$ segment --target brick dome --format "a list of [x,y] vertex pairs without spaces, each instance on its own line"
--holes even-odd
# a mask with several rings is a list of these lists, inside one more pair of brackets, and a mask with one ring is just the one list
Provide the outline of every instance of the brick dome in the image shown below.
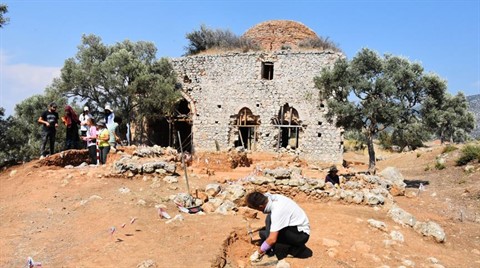
[[244,37],[252,40],[259,45],[262,49],[271,51],[274,50],[281,50],[283,47],[298,48],[298,43],[304,40],[318,38],[315,32],[303,24],[298,22],[286,20],[272,20],[260,23],[251,28],[244,33]]

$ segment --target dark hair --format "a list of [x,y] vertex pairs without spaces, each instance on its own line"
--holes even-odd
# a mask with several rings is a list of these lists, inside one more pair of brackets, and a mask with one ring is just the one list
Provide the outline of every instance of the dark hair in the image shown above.
[[248,207],[252,208],[257,209],[262,205],[265,205],[267,202],[268,198],[263,194],[259,192],[255,191],[250,193],[246,196],[246,200]]
[[329,170],[329,174],[330,173],[338,172],[338,168],[337,170],[336,166],[331,166]]
[[57,108],[57,104],[55,102],[51,102],[49,105],[50,108]]

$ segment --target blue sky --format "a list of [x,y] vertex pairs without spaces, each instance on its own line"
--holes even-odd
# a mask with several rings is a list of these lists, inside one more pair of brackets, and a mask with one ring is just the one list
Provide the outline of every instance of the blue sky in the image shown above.
[[126,1],[88,0],[20,0],[10,1],[0,0],[10,8],[6,16],[10,18],[10,23],[0,30],[0,106],[5,108],[7,115],[13,114],[14,105],[31,95],[43,93],[45,88],[60,71],[66,59],[75,56],[82,34],[94,34],[101,37],[103,42],[110,45],[125,40],[154,42],[158,50],[157,57],[179,57],[185,52],[184,47],[188,44],[184,34],[198,29],[202,23],[211,28],[229,29],[239,36],[259,22],[277,19],[293,20],[305,24],[320,36],[327,37],[339,45],[350,60],[364,46],[381,54],[388,53],[405,57],[412,61],[420,62],[427,72],[434,72],[447,81],[450,94],[462,91],[467,95],[480,94],[480,0],[423,1],[419,0],[322,1],[318,0],[256,1],[201,1],[130,0]]

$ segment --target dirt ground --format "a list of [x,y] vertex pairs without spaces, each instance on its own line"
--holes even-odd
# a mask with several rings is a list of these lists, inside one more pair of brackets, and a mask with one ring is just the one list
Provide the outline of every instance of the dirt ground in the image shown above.
[[[234,267],[252,267],[247,257],[256,249],[247,235],[246,222],[242,215],[186,214],[178,211],[168,197],[187,190],[181,167],[176,168],[182,177],[177,184],[169,184],[160,180],[160,185],[153,186],[151,177],[140,175],[131,178],[111,176],[111,163],[120,156],[112,153],[107,166],[90,166],[69,169],[61,167],[44,165],[38,160],[4,170],[0,174],[0,267],[26,267],[28,256],[45,267],[207,267],[215,266]],[[435,169],[436,158],[442,154],[443,146],[433,145],[426,149],[403,153],[376,152],[381,160],[377,164],[379,170],[389,166],[397,167],[405,177],[408,186],[406,196],[395,196],[395,201],[401,208],[415,216],[420,221],[434,220],[444,229],[447,238],[445,243],[437,243],[431,238],[420,235],[411,228],[399,225],[387,216],[387,208],[345,204],[341,202],[311,199],[300,195],[295,198],[308,215],[311,226],[311,236],[307,245],[314,254],[306,259],[286,258],[293,267],[480,267],[480,164],[473,164],[473,172],[465,172],[463,167],[456,167],[453,162],[458,156],[458,150],[443,156],[446,168],[441,170]],[[235,181],[254,173],[256,169],[283,166],[300,166],[307,176],[324,179],[326,165],[322,163],[293,162],[293,156],[261,153],[251,153],[251,166],[232,169],[226,164],[226,154],[197,154],[188,170],[190,190],[203,189],[209,183]],[[344,157],[350,167],[340,169],[340,173],[366,171],[368,159],[365,152],[348,152]],[[181,215],[183,219],[170,222],[159,217],[156,206],[164,204],[170,216]],[[370,227],[367,222],[370,218],[386,223],[386,232]],[[404,242],[391,243],[390,231],[397,231],[404,235]],[[275,267],[276,259],[265,257],[256,267]],[[249,221],[254,229],[263,226],[264,214]],[[421,182],[425,187],[425,192],[417,189]]]

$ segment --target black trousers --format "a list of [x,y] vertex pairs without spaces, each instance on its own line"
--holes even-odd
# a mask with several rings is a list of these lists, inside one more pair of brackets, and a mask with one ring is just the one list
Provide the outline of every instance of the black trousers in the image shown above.
[[90,146],[88,148],[90,159],[90,164],[97,164],[97,157],[96,146],[94,145]]
[[41,150],[41,154],[42,156],[46,156],[47,155],[46,146],[48,142],[49,144],[49,149],[50,155],[53,155],[54,153],[54,145],[55,141],[56,131],[55,129],[51,130],[46,130],[48,131],[43,130],[41,134],[42,139]]
[[[281,260],[287,257],[288,253],[296,257],[302,254],[306,247],[305,245],[309,239],[309,235],[305,233],[298,230],[297,226],[289,226],[280,230],[275,244],[272,249],[278,260]],[[271,219],[270,214],[268,214],[265,221],[266,226],[264,230],[259,231],[259,233],[262,243],[267,239],[270,233]]]

